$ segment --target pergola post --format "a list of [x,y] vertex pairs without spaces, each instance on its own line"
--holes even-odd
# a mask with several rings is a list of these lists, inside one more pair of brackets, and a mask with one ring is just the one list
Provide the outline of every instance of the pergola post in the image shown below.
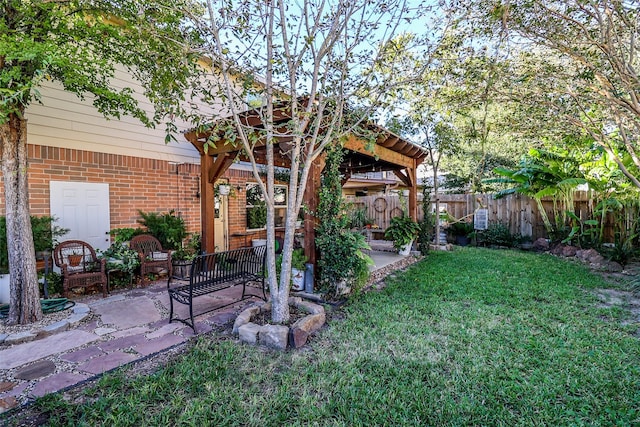
[[413,159],[414,163],[414,168],[408,168],[407,173],[410,182],[409,189],[409,197],[408,204],[409,214],[412,219],[416,221],[418,220],[417,199],[417,193],[418,189],[417,182],[417,163],[415,159]]
[[214,212],[215,206],[214,185],[209,180],[209,172],[213,164],[213,157],[204,153],[201,157],[201,177],[200,181],[201,191],[201,223],[202,231],[201,240],[202,250],[206,253],[211,253],[215,251],[215,229],[214,224],[215,216]]
[[309,176],[303,198],[303,203],[306,208],[304,216],[304,251],[309,263],[314,264],[314,269],[317,261],[317,252],[315,244],[315,230],[317,223],[317,219],[315,213],[319,204],[319,190],[321,187],[321,175],[326,163],[326,155],[323,153],[311,164]]

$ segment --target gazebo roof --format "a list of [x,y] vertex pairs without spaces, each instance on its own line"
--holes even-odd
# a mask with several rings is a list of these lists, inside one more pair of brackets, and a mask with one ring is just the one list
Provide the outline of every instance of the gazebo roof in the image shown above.
[[[422,163],[427,155],[424,148],[404,139],[384,128],[369,122],[366,127],[377,135],[375,144],[371,144],[353,134],[348,137],[343,147],[348,150],[340,169],[342,173],[348,176],[353,174],[377,171],[400,171],[407,168],[412,168]],[[205,154],[205,144],[215,130],[215,125],[213,124],[205,130],[189,129],[184,135],[198,150],[201,155]],[[243,159],[241,144],[222,140],[217,146],[208,146],[206,154],[212,156],[226,154]],[[256,110],[251,110],[240,116],[244,125],[258,129],[263,128],[260,116]],[[290,163],[288,157],[281,154],[287,149],[276,150],[275,166],[289,167]],[[254,150],[254,154],[258,160],[264,159],[264,144],[258,143]],[[292,139],[288,136],[278,136],[278,142],[284,146]],[[276,117],[276,123],[289,120],[290,116],[280,112],[280,117]]]

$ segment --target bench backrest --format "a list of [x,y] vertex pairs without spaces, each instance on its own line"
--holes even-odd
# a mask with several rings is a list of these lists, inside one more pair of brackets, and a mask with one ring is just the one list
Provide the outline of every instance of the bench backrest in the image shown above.
[[197,256],[192,262],[191,267],[190,284],[204,283],[219,283],[249,276],[253,276],[257,280],[264,277],[264,271],[266,251],[266,246],[257,246],[259,247],[243,248],[222,252],[206,254]]

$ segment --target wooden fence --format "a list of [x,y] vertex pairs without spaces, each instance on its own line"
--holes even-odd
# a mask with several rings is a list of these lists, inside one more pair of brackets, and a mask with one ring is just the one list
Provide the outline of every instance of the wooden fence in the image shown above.
[[[458,220],[465,219],[472,221],[475,210],[479,208],[487,208],[489,224],[499,222],[509,227],[512,234],[519,234],[523,236],[531,236],[533,240],[541,237],[548,238],[542,217],[535,200],[522,195],[516,194],[497,199],[489,194],[447,194],[439,196],[442,211],[446,211],[450,216]],[[392,217],[402,215],[403,210],[402,203],[407,204],[406,197],[403,201],[398,195],[351,197],[347,200],[358,207],[366,208],[367,216],[375,221],[376,226],[386,230]],[[574,213],[583,220],[592,218],[596,202],[590,197],[588,192],[577,192],[574,197]],[[610,214],[605,222],[604,242],[614,242],[614,219]],[[551,222],[555,223],[553,200],[543,200],[543,205]],[[418,213],[418,218],[423,219],[421,196],[419,194]],[[432,206],[435,207],[435,200],[432,195]]]

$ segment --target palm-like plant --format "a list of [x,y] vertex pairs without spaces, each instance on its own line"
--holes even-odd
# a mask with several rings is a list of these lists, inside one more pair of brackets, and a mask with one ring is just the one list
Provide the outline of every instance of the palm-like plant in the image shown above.
[[578,185],[588,183],[581,168],[580,156],[575,153],[566,150],[560,151],[551,151],[532,149],[520,162],[518,169],[514,170],[503,168],[497,168],[493,171],[502,177],[486,180],[487,183],[498,183],[509,187],[497,193],[495,197],[502,197],[509,194],[519,193],[530,197],[536,201],[546,229],[549,234],[553,234],[555,230],[543,205],[542,199],[549,196],[553,202],[556,223],[565,224],[567,220],[567,211],[573,211],[573,195]]

